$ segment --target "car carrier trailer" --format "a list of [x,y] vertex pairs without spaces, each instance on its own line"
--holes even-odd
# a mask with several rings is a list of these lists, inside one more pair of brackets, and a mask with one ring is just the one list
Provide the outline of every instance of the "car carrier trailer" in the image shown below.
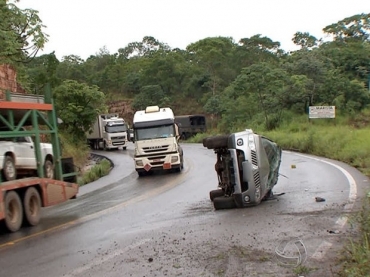
[[[57,130],[57,119],[49,86],[47,85],[44,96],[40,96],[25,94],[13,94],[6,92],[5,99],[0,101],[0,126],[6,128],[0,131],[0,138],[16,138],[30,136],[33,138],[35,155],[37,162],[37,174],[34,176],[8,181],[4,181],[0,175],[0,221],[3,221],[5,226],[10,232],[14,232],[20,229],[23,223],[30,226],[38,225],[40,218],[41,207],[45,207],[55,205],[76,197],[78,190],[78,186],[76,183],[76,173],[74,172],[73,159],[69,158],[62,159]],[[41,161],[40,144],[42,135],[50,136],[51,142],[53,147],[54,165],[54,179],[46,178],[43,165]],[[40,126],[46,126],[41,129]]]

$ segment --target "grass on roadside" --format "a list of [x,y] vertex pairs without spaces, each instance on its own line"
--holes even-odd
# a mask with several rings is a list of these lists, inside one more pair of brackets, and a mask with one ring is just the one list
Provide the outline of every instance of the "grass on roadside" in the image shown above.
[[73,162],[76,168],[79,172],[80,173],[86,162],[87,161],[90,154],[90,149],[88,145],[87,145],[85,141],[73,141],[68,134],[65,133],[61,131],[59,132],[59,136],[61,147],[62,157],[64,158],[69,157],[73,157]]
[[349,239],[350,241],[344,250],[344,256],[342,259],[342,270],[339,274],[340,277],[349,277],[366,276],[370,276],[370,194],[368,194],[365,201],[362,211],[357,214],[351,219],[353,225],[358,226],[359,234],[357,237]]
[[94,181],[102,177],[107,175],[110,172],[111,168],[111,163],[110,161],[106,159],[102,159],[99,163],[95,165],[81,176],[78,178],[78,182],[79,186],[82,186],[86,184]]

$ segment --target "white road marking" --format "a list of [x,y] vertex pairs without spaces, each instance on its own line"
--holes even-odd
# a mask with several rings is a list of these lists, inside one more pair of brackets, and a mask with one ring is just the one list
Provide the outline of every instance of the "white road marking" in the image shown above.
[[[341,171],[348,181],[350,190],[348,199],[348,203],[344,207],[344,211],[349,213],[352,209],[357,197],[357,185],[354,179],[350,173],[343,168],[331,162],[321,159],[313,157],[303,155],[287,151],[284,151],[300,156],[311,159],[328,164],[336,168]],[[311,257],[317,260],[323,259],[326,253],[331,247],[332,243],[324,240],[319,246]],[[348,217],[346,216],[339,217],[334,226],[335,229],[342,229],[348,221]]]

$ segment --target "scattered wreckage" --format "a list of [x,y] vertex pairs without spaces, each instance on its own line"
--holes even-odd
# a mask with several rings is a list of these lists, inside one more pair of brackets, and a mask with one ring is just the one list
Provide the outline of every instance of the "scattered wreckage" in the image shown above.
[[215,168],[218,178],[218,189],[210,191],[210,197],[216,210],[221,209],[238,208],[258,205],[261,201],[270,199],[274,197],[272,190],[278,180],[282,151],[276,143],[265,137],[255,133],[250,129],[246,129],[245,131],[224,135],[208,137],[203,140],[203,146],[209,149],[213,149],[217,157]]

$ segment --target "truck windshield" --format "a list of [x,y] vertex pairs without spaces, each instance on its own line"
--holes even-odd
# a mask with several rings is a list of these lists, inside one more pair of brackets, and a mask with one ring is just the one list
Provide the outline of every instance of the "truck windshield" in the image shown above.
[[136,133],[135,140],[146,140],[150,139],[163,138],[174,137],[175,132],[174,125],[165,125],[161,126],[149,127],[140,129],[136,129]]
[[126,124],[122,124],[124,125],[112,125],[110,126],[106,125],[105,127],[105,131],[108,133],[114,133],[125,132],[127,131],[127,127]]

